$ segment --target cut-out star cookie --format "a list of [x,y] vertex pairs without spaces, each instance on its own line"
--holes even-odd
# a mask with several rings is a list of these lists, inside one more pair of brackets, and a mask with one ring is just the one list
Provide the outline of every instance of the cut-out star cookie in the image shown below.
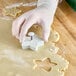
[[[64,76],[65,70],[68,68],[68,64],[70,63],[59,55],[56,54],[51,54],[50,58],[47,57],[47,58],[43,58],[43,59],[36,59],[32,61],[34,62],[34,67],[33,67],[36,70],[38,69],[38,72],[39,70],[43,70],[50,73],[51,76]],[[39,69],[38,68],[39,68]]]

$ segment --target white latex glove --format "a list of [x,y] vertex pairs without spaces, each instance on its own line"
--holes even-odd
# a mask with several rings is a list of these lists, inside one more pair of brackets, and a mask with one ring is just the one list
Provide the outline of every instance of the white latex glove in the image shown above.
[[42,27],[43,33],[43,37],[44,41],[46,41],[47,43],[50,33],[50,28],[53,21],[53,19],[56,9],[58,1],[59,0],[52,0],[54,1],[50,0],[42,0],[42,4],[41,2],[38,2],[38,4],[37,8],[34,9],[26,13],[25,13],[19,17],[13,22],[12,29],[12,35],[16,37],[16,38],[20,40],[21,43],[23,41],[24,37],[27,33],[29,29],[32,25],[37,23],[38,24]]

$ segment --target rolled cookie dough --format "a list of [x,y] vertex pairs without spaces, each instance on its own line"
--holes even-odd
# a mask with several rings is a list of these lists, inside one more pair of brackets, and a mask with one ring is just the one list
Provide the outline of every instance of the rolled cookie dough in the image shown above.
[[50,76],[64,76],[64,73],[65,71],[68,67],[69,62],[59,55],[55,54],[51,54],[50,57],[51,58],[46,58],[48,57],[41,59],[37,59],[33,60],[34,64],[34,68],[33,66],[34,69],[40,71],[38,70],[42,70],[50,73]]
[[[1,19],[0,20],[0,26],[1,24],[0,29],[0,76],[27,76],[25,75],[30,76],[30,75],[33,76],[63,76],[65,72],[63,71],[68,68],[68,63],[65,59],[60,56],[56,54],[52,54],[49,50],[47,50],[49,46],[47,46],[51,44],[50,43],[49,41],[46,46],[42,47],[43,48],[36,52],[35,51],[31,51],[28,49],[25,50],[27,51],[23,51],[23,49],[21,49],[21,47],[18,41],[13,37],[12,37],[11,33],[11,29],[12,21]],[[37,67],[34,71],[33,67],[36,65],[33,63],[33,60],[41,60],[41,61],[47,58],[50,58],[51,62],[55,62],[59,65],[56,66],[53,66],[53,69],[52,69],[48,72],[41,69],[37,69]]]

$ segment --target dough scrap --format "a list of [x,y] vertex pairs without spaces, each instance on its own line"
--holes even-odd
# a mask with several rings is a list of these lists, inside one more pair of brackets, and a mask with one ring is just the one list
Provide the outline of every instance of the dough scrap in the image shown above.
[[8,16],[10,16],[14,18],[18,16],[18,15],[22,13],[23,12],[19,9],[15,7],[13,8],[4,8],[3,11],[3,15]]
[[53,42],[58,42],[60,38],[60,36],[58,32],[54,30],[53,31],[52,29],[51,34],[50,40]]
[[[33,60],[34,64],[34,65],[33,69],[36,70],[38,70],[38,67],[40,71],[41,69],[47,72],[48,72],[52,73],[49,75],[55,74],[55,76],[64,76],[65,70],[68,68],[69,62],[59,55],[55,54],[51,54],[49,59],[48,57],[41,59],[37,59]],[[56,75],[57,74],[59,75]]]
[[57,47],[56,47],[55,43],[50,43],[50,47],[49,51],[54,54],[56,54],[58,52],[59,48]]

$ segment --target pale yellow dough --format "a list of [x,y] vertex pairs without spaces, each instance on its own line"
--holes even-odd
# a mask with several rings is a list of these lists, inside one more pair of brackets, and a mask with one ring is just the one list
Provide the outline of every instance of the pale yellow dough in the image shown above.
[[53,31],[52,29],[51,33],[50,37],[51,35],[50,40],[53,42],[58,42],[60,38],[60,36],[58,32],[54,30]]
[[19,9],[15,7],[11,8],[4,8],[3,11],[3,15],[6,16],[10,16],[14,18],[15,18],[20,14],[21,14],[22,11]]
[[[49,50],[50,46],[50,42],[45,44],[46,45],[38,50],[40,51],[34,52],[36,51],[32,51],[28,49],[29,50],[22,50],[22,49],[18,40],[12,36],[11,30],[12,26],[12,21],[0,19],[0,76],[62,76],[64,75],[64,71],[68,68],[68,63],[65,59],[60,56],[56,54],[52,54]],[[49,72],[39,69],[33,69],[33,68],[35,65],[33,61],[34,60],[41,60],[45,58],[50,58],[51,61],[57,63],[57,66],[52,66],[52,68]]]

